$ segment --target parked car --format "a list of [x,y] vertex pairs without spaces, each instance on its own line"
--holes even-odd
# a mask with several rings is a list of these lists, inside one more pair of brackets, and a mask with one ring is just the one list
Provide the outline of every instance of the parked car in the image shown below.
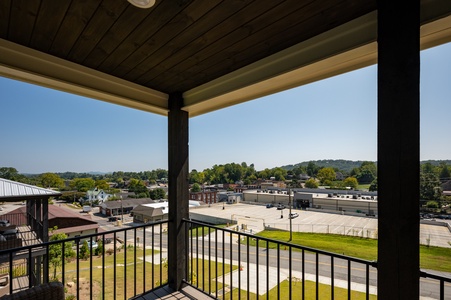
[[272,204],[268,204],[267,203],[266,208],[271,208],[275,206]]
[[89,240],[88,242],[88,247],[91,249],[96,249],[98,247],[98,243],[96,241],[92,241],[92,244]]
[[281,204],[280,203],[277,207],[277,210],[283,210],[285,207],[285,205]]
[[114,222],[119,220],[120,218],[116,216],[112,216],[108,218],[109,223],[110,222]]
[[290,219],[293,219],[299,216],[299,214],[297,213],[291,213],[289,216]]
[[11,225],[9,221],[10,220],[6,220],[2,219],[1,221],[0,219],[0,226],[6,227]]

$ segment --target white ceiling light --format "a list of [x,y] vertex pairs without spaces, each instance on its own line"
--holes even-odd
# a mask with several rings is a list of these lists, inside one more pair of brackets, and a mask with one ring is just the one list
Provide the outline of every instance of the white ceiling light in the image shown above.
[[128,0],[131,4],[139,8],[148,8],[152,7],[155,3],[155,0]]

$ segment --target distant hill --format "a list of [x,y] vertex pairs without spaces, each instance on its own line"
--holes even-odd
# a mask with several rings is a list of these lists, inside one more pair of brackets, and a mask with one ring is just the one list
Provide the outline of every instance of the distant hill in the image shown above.
[[426,161],[421,161],[421,164],[430,163],[435,166],[437,166],[441,164],[442,163],[446,163],[444,164],[449,165],[451,164],[451,160],[424,160]]
[[[312,162],[321,167],[329,167],[336,168],[342,171],[349,172],[354,168],[359,168],[364,161],[355,161],[339,159],[338,160],[328,159],[323,160],[314,160],[310,162]],[[451,160],[427,160],[419,162],[421,164],[430,163],[436,167],[442,163],[448,164],[446,165],[451,165]],[[291,170],[300,166],[307,166],[310,161],[306,161],[292,165],[281,166],[281,168],[287,170]]]
[[323,160],[319,160],[307,161],[291,165],[282,166],[281,168],[285,169],[286,170],[291,170],[300,166],[306,166],[311,162],[312,162],[316,165],[322,167],[327,167],[336,168],[343,171],[348,172],[350,172],[353,168],[357,168],[360,167],[363,161],[355,161],[339,159],[337,160],[330,159],[327,159]]

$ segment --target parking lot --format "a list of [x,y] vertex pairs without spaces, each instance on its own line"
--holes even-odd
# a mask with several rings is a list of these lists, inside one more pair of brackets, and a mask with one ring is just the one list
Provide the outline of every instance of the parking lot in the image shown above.
[[[210,206],[206,205],[190,209],[191,218],[196,215],[212,216],[223,219],[232,220],[240,225],[245,223],[248,229],[254,233],[269,227],[284,230],[290,230],[290,220],[292,231],[338,234],[352,235],[362,237],[377,238],[378,220],[374,217],[360,217],[330,213],[317,212],[306,210],[292,209],[290,213],[296,213],[300,216],[289,219],[289,208],[279,210],[275,207],[268,208],[264,205],[254,204],[227,204],[219,203]],[[451,232],[444,226],[438,226],[440,220],[437,220],[437,225],[420,224],[420,243],[427,245],[451,248]]]

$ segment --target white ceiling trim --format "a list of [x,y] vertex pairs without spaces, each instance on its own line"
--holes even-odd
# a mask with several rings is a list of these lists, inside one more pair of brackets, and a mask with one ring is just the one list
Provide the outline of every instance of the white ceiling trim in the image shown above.
[[58,90],[104,101],[115,104],[163,115],[167,115],[168,109],[168,95],[130,82],[56,57],[1,39],[0,40],[0,76],[22,81]]

